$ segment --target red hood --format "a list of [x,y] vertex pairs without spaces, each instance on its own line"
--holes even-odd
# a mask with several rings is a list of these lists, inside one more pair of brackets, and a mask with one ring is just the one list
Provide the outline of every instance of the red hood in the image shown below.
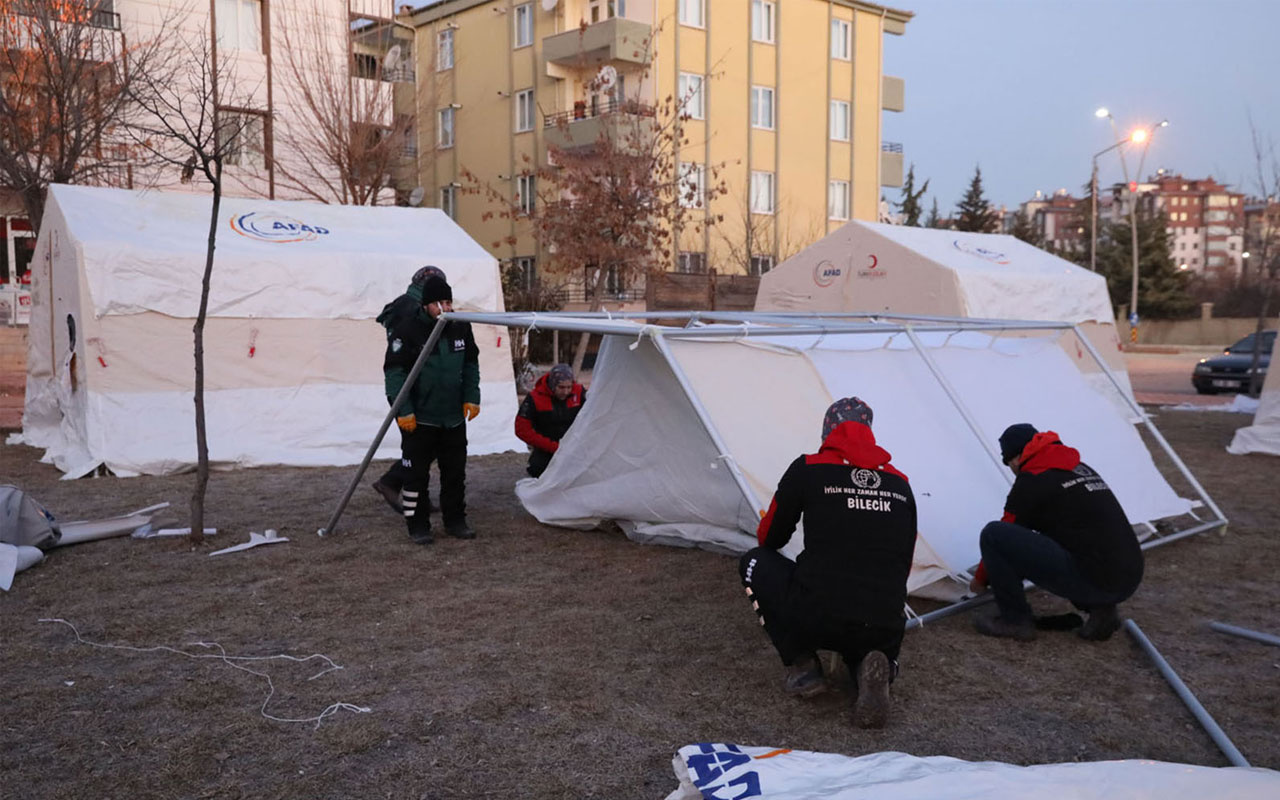
[[1047,431],[1036,434],[1024,448],[1021,455],[1023,459],[1020,470],[1035,474],[1039,474],[1050,469],[1072,470],[1079,465],[1081,459],[1077,450],[1063,445],[1055,432]]
[[[537,381],[531,392],[533,395],[544,398],[549,403],[554,397],[552,390],[548,384],[548,379],[551,373],[544,373]],[[570,395],[579,394],[582,390],[580,383],[574,382]]]
[[890,464],[891,454],[876,444],[875,438],[871,428],[859,422],[847,421],[837,426],[826,438],[817,454],[807,457],[807,463],[848,463],[859,468],[880,470],[907,479],[905,475]]

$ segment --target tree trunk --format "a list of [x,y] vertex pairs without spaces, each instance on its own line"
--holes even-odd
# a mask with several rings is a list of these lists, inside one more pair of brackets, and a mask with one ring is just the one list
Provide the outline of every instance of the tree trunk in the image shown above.
[[1252,397],[1259,397],[1264,378],[1257,372],[1262,353],[1263,337],[1267,317],[1270,310],[1271,299],[1275,277],[1275,270],[1268,270],[1266,280],[1264,284],[1262,301],[1256,323],[1254,345],[1249,374],[1250,378],[1248,394]]
[[[590,311],[597,312],[601,310],[603,305],[603,296],[602,289],[608,270],[598,267],[591,288],[591,302]],[[572,367],[575,377],[580,374],[585,357],[590,337],[589,333],[583,332],[576,347]]]
[[25,211],[34,236],[38,236],[44,210],[47,187],[40,185],[26,187],[22,192],[21,196]]
[[194,400],[196,431],[197,457],[196,479],[190,505],[191,529],[190,539],[193,544],[202,544],[204,536],[204,503],[209,472],[204,393],[203,337],[214,257],[221,193],[221,164],[215,160],[212,205],[207,245],[206,262],[202,278],[201,294],[199,308],[193,328],[194,340]]

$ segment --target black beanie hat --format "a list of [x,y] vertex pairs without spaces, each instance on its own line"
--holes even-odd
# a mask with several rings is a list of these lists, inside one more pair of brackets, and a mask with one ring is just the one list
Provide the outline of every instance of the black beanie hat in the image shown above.
[[432,303],[444,301],[452,301],[453,297],[451,288],[445,279],[435,276],[430,276],[423,282],[422,289],[422,304],[425,305]]
[[416,271],[412,277],[411,283],[422,286],[429,277],[437,277],[447,280],[447,277],[441,269],[432,265],[427,265]]
[[1025,447],[1038,432],[1036,428],[1028,423],[1020,423],[1009,426],[999,437],[1002,461],[1007,465],[1016,457],[1020,455]]

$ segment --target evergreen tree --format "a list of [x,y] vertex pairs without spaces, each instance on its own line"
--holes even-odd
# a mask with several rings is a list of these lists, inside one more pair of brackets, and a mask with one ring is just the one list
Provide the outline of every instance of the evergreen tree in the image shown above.
[[920,227],[920,219],[923,212],[920,201],[927,190],[930,181],[926,179],[919,189],[915,190],[914,171],[914,164],[910,164],[908,172],[902,190],[902,199],[895,204],[902,216],[901,224],[914,227]]
[[1014,224],[1010,232],[1014,237],[1037,247],[1044,247],[1044,238],[1039,228],[1029,214],[1019,212],[1015,214]]
[[[1139,266],[1138,311],[1143,318],[1182,318],[1193,312],[1194,302],[1189,292],[1189,275],[1178,268],[1170,253],[1168,234],[1163,216],[1139,212],[1137,219],[1139,250]],[[1132,244],[1130,223],[1126,221],[1117,223],[1100,223],[1097,250],[1097,270],[1106,278],[1112,304],[1128,304],[1131,295],[1132,277]],[[1088,262],[1087,244],[1083,258]]]
[[975,174],[965,195],[957,205],[957,214],[954,224],[955,230],[977,232],[992,232],[996,230],[998,222],[997,215],[991,208],[984,195],[982,184],[980,167],[975,167]]
[[940,216],[936,196],[933,200],[930,213],[925,222],[925,227],[936,229],[945,227],[944,223]]

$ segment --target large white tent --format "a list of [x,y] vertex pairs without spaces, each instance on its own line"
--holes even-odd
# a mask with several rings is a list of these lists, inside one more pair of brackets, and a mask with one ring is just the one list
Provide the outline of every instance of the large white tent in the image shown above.
[[[375,318],[386,303],[404,291],[414,271],[428,263],[446,271],[459,309],[502,312],[503,299],[497,262],[441,211],[430,209],[346,206],[224,197],[219,217],[205,333],[205,395],[211,463],[218,467],[265,465],[338,465],[359,463],[387,411],[381,367],[386,338]],[[22,442],[47,449],[45,458],[72,478],[104,465],[119,475],[171,473],[195,463],[192,324],[198,310],[211,207],[206,195],[52,185],[33,264],[33,296]],[[521,447],[513,432],[516,397],[505,327],[475,326],[481,369],[482,414],[469,426],[470,453],[490,453]],[[377,452],[381,458],[399,455],[394,435]]]
[[1269,370],[1262,388],[1259,405],[1255,413],[1252,425],[1237,429],[1227,450],[1233,454],[1263,453],[1273,455],[1280,455],[1280,378],[1276,378],[1280,370]]
[[[516,492],[526,509],[543,523],[584,529],[615,520],[633,539],[740,552],[754,546],[756,525],[788,463],[798,455],[817,451],[822,414],[835,398],[857,394],[874,408],[876,437],[910,479],[917,503],[920,535],[909,588],[913,593],[956,596],[946,576],[960,576],[979,560],[978,535],[985,522],[999,518],[1013,476],[998,459],[997,437],[1008,424],[1024,421],[1057,432],[1109,481],[1134,524],[1186,514],[1195,504],[1176,495],[1158,470],[1129,416],[1092,387],[1057,344],[1059,328],[1041,332],[1015,322],[986,327],[957,320],[946,323],[779,324],[778,317],[757,316],[754,322],[674,328],[622,320],[506,315],[510,324],[605,332],[588,399],[543,476],[518,482]],[[803,548],[802,533],[784,551],[793,556]],[[1021,336],[998,336],[1000,329],[1017,329]],[[478,322],[497,315],[463,315]]]
[[[891,313],[984,319],[1053,321],[1075,324],[1088,337],[1130,397],[1132,393],[1116,330],[1105,278],[1011,236],[851,221],[782,263],[761,278],[755,311]],[[1071,331],[1062,333],[1060,345],[1071,360],[1101,391],[1110,391],[1110,381]]]

